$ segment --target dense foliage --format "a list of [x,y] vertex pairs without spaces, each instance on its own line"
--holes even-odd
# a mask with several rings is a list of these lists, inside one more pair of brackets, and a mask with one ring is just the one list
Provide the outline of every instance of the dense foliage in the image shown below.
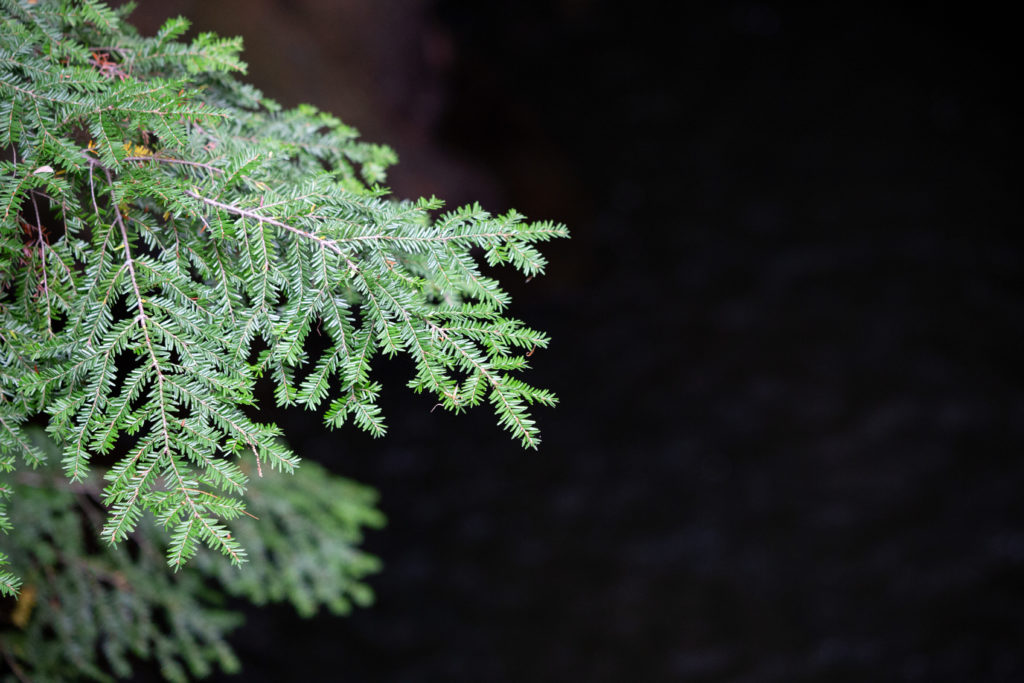
[[[505,314],[510,298],[478,262],[509,264],[530,278],[545,268],[535,242],[568,235],[561,225],[525,222],[515,211],[495,218],[476,205],[440,215],[440,200],[396,201],[381,184],[395,155],[388,148],[359,141],[355,130],[308,105],[288,112],[238,80],[240,41],[205,34],[181,43],[188,21],[173,18],[152,38],[140,37],[116,11],[97,2],[0,0],[0,458],[3,543],[0,559],[0,593],[16,597],[0,639],[0,652],[14,674],[59,679],[71,671],[97,676],[129,672],[127,655],[154,656],[171,679],[206,672],[210,660],[232,669],[233,661],[222,637],[234,619],[212,608],[209,585],[258,601],[287,598],[306,614],[323,604],[340,612],[370,596],[359,580],[376,562],[354,549],[361,526],[380,523],[371,492],[297,459],[273,422],[262,421],[253,388],[260,377],[272,381],[277,404],[319,410],[332,428],[350,421],[379,437],[386,429],[370,367],[375,354],[407,354],[417,368],[410,387],[433,394],[438,405],[456,412],[488,401],[501,424],[529,449],[540,443],[529,405],[554,405],[555,397],[515,376],[548,338]],[[245,566],[240,572],[203,545]]]

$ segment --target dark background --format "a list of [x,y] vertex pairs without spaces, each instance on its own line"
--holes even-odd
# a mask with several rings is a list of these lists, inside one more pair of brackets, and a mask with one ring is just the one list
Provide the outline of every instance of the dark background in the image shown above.
[[245,681],[1024,681],[1024,417],[1021,216],[1015,26],[1008,17],[974,11],[875,11],[852,2],[799,10],[773,3],[560,2],[175,0],[143,3],[135,22],[150,35],[166,17],[184,13],[200,29],[245,36],[251,81],[287,106],[310,100],[397,150],[402,160],[390,178],[397,196],[436,195],[568,223],[574,238],[549,247],[549,274],[526,284],[513,275],[514,313],[553,336],[551,349],[536,355],[531,379],[560,393],[560,407],[538,412],[545,440],[539,453],[520,451],[484,409],[463,418],[430,412],[431,400],[403,390],[407,367],[384,364],[390,436],[376,442],[351,429],[326,433],[314,417],[290,412],[281,417],[298,452],[380,490],[389,525],[366,540],[386,569],[372,580],[378,603],[346,619],[297,619],[287,607],[253,611],[233,641],[243,660]]

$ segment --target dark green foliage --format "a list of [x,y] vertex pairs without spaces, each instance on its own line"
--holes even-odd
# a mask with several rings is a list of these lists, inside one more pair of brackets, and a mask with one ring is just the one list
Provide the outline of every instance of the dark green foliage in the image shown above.
[[[306,462],[291,476],[275,473],[256,479],[247,492],[249,514],[232,526],[250,559],[242,572],[211,552],[200,552],[193,563],[178,572],[167,571],[163,551],[169,535],[151,520],[143,520],[128,542],[114,545],[95,542],[103,520],[102,481],[94,477],[70,486],[59,471],[43,468],[18,478],[11,517],[10,560],[23,576],[22,594],[8,618],[12,625],[0,637],[0,648],[8,666],[30,671],[34,681],[61,681],[83,676],[104,680],[131,673],[130,657],[155,658],[166,679],[179,680],[207,674],[214,663],[231,672],[239,666],[223,637],[240,622],[240,616],[225,609],[222,592],[258,603],[288,600],[305,616],[324,606],[336,613],[346,613],[353,602],[364,606],[372,600],[372,592],[360,579],[379,568],[378,560],[358,550],[362,526],[380,526],[384,519],[373,507],[376,497],[371,490],[330,474],[314,463]],[[40,435],[31,435],[45,449],[48,445]]]
[[[232,666],[222,635],[231,623],[202,596],[212,580],[224,591],[258,602],[287,599],[306,615],[322,604],[339,613],[370,598],[360,579],[375,562],[353,549],[361,526],[381,521],[368,492],[298,459],[284,444],[276,424],[259,421],[253,386],[261,376],[273,382],[277,405],[320,410],[333,428],[349,422],[377,436],[386,432],[371,364],[377,353],[409,355],[416,368],[410,388],[431,393],[441,407],[458,412],[487,401],[503,426],[528,449],[540,443],[529,405],[553,405],[556,397],[515,377],[547,337],[505,314],[510,300],[497,281],[482,274],[473,249],[492,266],[508,264],[529,278],[545,268],[535,243],[568,235],[561,225],[527,222],[515,211],[495,218],[476,205],[438,216],[440,200],[396,201],[380,184],[395,155],[388,148],[359,141],[355,130],[308,105],[287,112],[233,76],[244,71],[239,42],[204,34],[184,44],[185,19],[170,20],[154,38],[142,38],[114,11],[97,2],[0,0],[0,474],[0,528],[8,534],[0,554],[0,596],[31,590],[35,607],[17,601],[15,627],[2,634],[3,656],[45,679],[73,669],[92,676],[127,672],[126,655],[155,656],[169,677],[203,673],[209,660]],[[41,424],[60,453],[50,458],[27,424]],[[241,571],[202,550],[204,545],[245,566]],[[157,557],[177,571],[161,573]]]

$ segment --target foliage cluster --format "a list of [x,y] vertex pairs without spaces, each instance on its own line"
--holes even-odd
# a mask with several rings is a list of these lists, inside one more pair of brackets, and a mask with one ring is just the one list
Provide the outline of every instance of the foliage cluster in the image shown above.
[[[287,111],[235,77],[244,71],[240,41],[203,34],[185,43],[186,19],[172,19],[153,37],[141,37],[118,11],[92,0],[0,0],[0,477],[0,526],[7,555],[0,553],[0,595],[19,596],[0,638],[0,650],[13,672],[32,670],[42,681],[75,671],[96,677],[129,672],[129,656],[154,656],[170,679],[204,674],[212,660],[233,669],[234,663],[222,637],[234,618],[213,608],[210,586],[256,601],[288,599],[306,614],[323,604],[339,612],[370,599],[361,579],[376,561],[355,549],[362,526],[381,523],[371,492],[300,460],[284,443],[278,425],[260,419],[254,383],[269,378],[277,405],[320,410],[331,428],[350,422],[378,437],[387,431],[371,366],[374,356],[406,354],[416,367],[410,388],[435,395],[438,406],[457,412],[487,402],[503,427],[529,449],[540,443],[530,405],[554,405],[555,396],[518,378],[535,349],[547,346],[547,336],[506,315],[510,297],[480,264],[509,265],[531,278],[546,265],[535,243],[568,235],[560,224],[527,222],[516,212],[494,217],[475,205],[442,214],[440,200],[398,201],[381,185],[395,156],[387,147],[361,142],[355,130],[309,105]],[[203,546],[246,566],[240,572]]]

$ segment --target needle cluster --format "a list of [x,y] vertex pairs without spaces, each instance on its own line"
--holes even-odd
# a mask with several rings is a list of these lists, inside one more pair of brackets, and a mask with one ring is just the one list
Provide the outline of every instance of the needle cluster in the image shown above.
[[[287,597],[307,612],[320,603],[343,609],[354,582],[324,588],[322,575],[272,589],[274,521],[255,522],[249,508],[263,478],[297,472],[300,460],[283,442],[281,429],[262,414],[254,390],[258,378],[271,379],[277,404],[318,410],[331,428],[350,422],[378,437],[387,431],[372,370],[375,357],[405,354],[416,368],[409,387],[455,413],[487,402],[503,427],[527,449],[539,446],[531,405],[555,405],[555,397],[518,376],[549,338],[508,315],[509,296],[481,265],[508,265],[530,278],[546,266],[536,243],[568,235],[561,224],[529,222],[515,211],[495,217],[476,205],[443,213],[441,200],[398,201],[382,186],[395,155],[389,148],[360,141],[356,130],[309,105],[286,111],[242,81],[241,41],[204,34],[184,43],[188,21],[173,18],[153,37],[141,37],[124,20],[124,12],[91,0],[0,0],[0,478],[0,503],[9,498],[10,515],[0,506],[0,528],[10,532],[21,496],[37,501],[32,533],[57,535],[39,520],[60,518],[61,505],[88,509],[100,542],[82,540],[71,558],[33,550],[0,554],[0,594],[17,595],[31,573],[34,596],[47,561],[70,572],[83,557],[106,567],[96,586],[126,581],[156,546],[176,571],[198,554],[200,570],[214,572],[199,550],[206,545],[239,565],[262,555],[248,582],[216,572],[225,585],[249,585],[249,597]],[[360,493],[351,511],[317,516],[327,532],[344,526],[345,552],[327,542],[322,564],[357,577],[371,566],[350,551],[358,526],[377,522],[370,500]],[[333,490],[323,470],[272,490]],[[41,426],[59,453],[49,458],[33,426]],[[280,505],[302,507],[303,496],[281,493]],[[22,612],[27,624],[45,608]],[[63,472],[44,469],[56,459]]]

